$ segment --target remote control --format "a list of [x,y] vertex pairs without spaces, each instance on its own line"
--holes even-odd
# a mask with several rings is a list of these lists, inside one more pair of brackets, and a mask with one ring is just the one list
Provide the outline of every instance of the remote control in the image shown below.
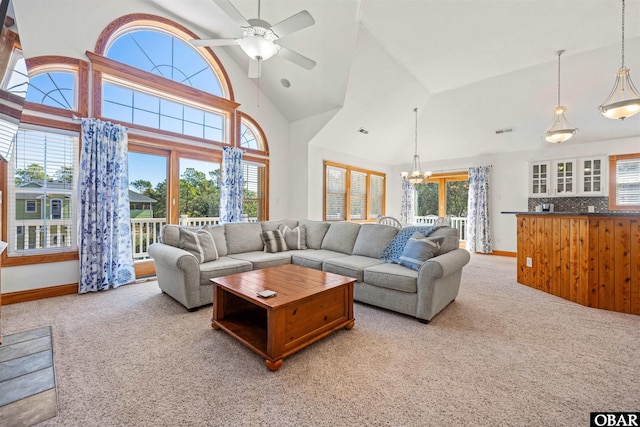
[[257,293],[258,296],[264,298],[274,297],[276,294],[277,293],[271,290],[265,290]]

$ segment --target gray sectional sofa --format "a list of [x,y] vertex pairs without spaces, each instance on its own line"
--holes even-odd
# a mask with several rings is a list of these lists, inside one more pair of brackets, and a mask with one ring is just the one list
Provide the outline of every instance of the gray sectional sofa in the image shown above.
[[[232,223],[206,227],[213,237],[219,258],[209,262],[199,263],[195,256],[181,248],[180,225],[165,225],[161,234],[161,243],[152,244],[148,250],[155,263],[158,283],[162,291],[175,299],[190,310],[212,303],[213,297],[211,278],[290,263],[356,278],[354,289],[354,300],[413,316],[426,323],[456,298],[460,284],[462,269],[469,261],[471,255],[465,250],[459,248],[458,230],[448,227],[441,227],[434,230],[430,236],[444,236],[444,241],[437,255],[427,261],[416,271],[402,265],[385,262],[378,257],[399,232],[397,228],[379,224],[342,222],[326,222],[301,219],[294,220],[269,221],[258,223]],[[283,224],[289,227],[304,226],[306,233],[306,249],[269,253],[263,251],[264,245],[261,235],[263,231],[275,230]]]

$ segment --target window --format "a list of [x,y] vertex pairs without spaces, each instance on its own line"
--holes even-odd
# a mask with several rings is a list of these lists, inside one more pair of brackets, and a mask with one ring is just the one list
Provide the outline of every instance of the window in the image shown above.
[[103,86],[103,93],[102,116],[106,118],[147,127],[213,141],[224,141],[225,129],[225,116],[215,110],[197,107],[139,90],[134,90],[127,87],[104,81]]
[[62,207],[63,205],[62,200],[58,199],[51,199],[50,202],[50,218],[53,219],[61,219],[62,217]]
[[[20,49],[14,49],[10,58],[10,62],[14,64],[11,73],[7,73],[2,84],[2,88],[25,99],[29,85],[29,79],[27,69],[26,62]],[[11,69],[10,65],[7,69]]]
[[325,175],[324,202],[324,219],[328,221],[342,220],[359,221],[374,221],[378,215],[385,215],[385,183],[386,175],[381,173],[326,161],[324,171]]
[[21,128],[15,139],[15,147],[8,170],[8,196],[7,211],[9,238],[9,256],[66,251],[76,251],[72,244],[75,227],[75,219],[72,201],[75,193],[73,185],[76,168],[78,138],[72,135],[49,131],[43,131]]
[[28,84],[29,86],[26,97],[26,101],[62,109],[71,110],[76,110],[75,101],[75,84],[76,78],[75,73],[62,71],[50,71],[31,77]]
[[209,93],[220,97],[224,96],[219,78],[199,52],[192,46],[169,33],[156,29],[134,29],[118,36],[107,49],[105,56],[139,69]]
[[263,221],[266,217],[266,209],[264,193],[265,193],[265,165],[243,161],[243,210],[244,220],[250,222]]
[[609,188],[609,210],[640,210],[640,152],[635,154],[615,155],[609,156],[610,183]]
[[25,213],[35,213],[37,210],[37,205],[35,200],[26,200],[25,203]]

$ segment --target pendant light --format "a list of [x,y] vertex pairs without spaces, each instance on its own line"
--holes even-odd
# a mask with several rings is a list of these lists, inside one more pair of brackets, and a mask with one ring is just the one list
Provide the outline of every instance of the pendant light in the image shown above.
[[624,67],[624,28],[625,6],[625,0],[622,0],[622,48],[621,52],[622,60],[622,65],[616,76],[616,80],[613,88],[610,94],[603,104],[599,108],[601,114],[606,118],[623,120],[636,114],[640,113],[640,94],[634,86],[629,73],[630,69]]
[[414,184],[418,184],[423,182],[427,179],[432,175],[431,171],[422,172],[420,162],[420,158],[417,152],[417,143],[418,139],[417,135],[418,125],[418,109],[417,107],[413,110],[415,113],[415,149],[413,159],[412,171],[410,172],[403,171],[401,174],[402,179],[406,180]]
[[564,115],[567,108],[561,105],[560,98],[560,57],[564,52],[564,50],[557,51],[558,57],[558,89],[557,98],[558,100],[557,105],[554,110],[553,120],[551,125],[547,131],[545,136],[545,140],[551,143],[558,143],[566,141],[572,137],[576,133],[578,129],[570,126]]

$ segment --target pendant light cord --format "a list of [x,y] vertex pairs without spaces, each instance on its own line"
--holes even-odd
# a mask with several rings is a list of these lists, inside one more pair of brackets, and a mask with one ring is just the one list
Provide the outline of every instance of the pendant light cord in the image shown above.
[[558,99],[557,105],[559,106],[561,105],[560,100],[560,58],[564,50],[559,50],[558,53],[558,78],[557,76],[558,84],[557,100]]
[[414,155],[417,155],[417,141],[418,123],[418,107],[414,108],[415,116],[415,147]]
[[624,39],[625,19],[625,0],[622,0],[622,46],[621,50],[622,62],[621,69],[624,69],[624,43],[625,43]]

